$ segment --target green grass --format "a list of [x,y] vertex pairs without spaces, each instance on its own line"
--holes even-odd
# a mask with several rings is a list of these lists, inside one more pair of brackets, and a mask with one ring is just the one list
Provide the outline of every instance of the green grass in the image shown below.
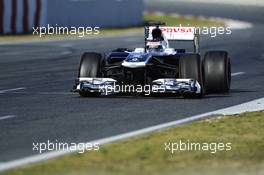
[[160,14],[162,15],[158,15],[151,13],[145,13],[144,16],[145,21],[161,21],[166,23],[166,25],[171,26],[180,26],[178,25],[187,26],[194,26],[198,27],[209,26],[213,26],[217,27],[220,26],[224,26],[226,25],[222,22],[219,22],[206,19],[199,19],[195,17],[190,17],[180,16],[166,15]]
[[[229,175],[259,175],[264,174],[264,112],[255,112],[253,113],[246,113],[239,115],[229,116],[194,122],[193,123],[139,137],[133,138],[129,140],[101,146],[100,151],[81,154],[68,155],[42,164],[26,167],[0,174],[11,175],[108,175],[144,175],[156,175],[160,174],[165,175],[220,175],[224,174]],[[208,151],[177,151],[173,154],[164,150],[164,142],[177,142],[180,140],[201,143],[205,142],[209,143],[214,142],[232,143],[232,149],[229,151],[219,151],[213,154]]]
[[[178,17],[167,15],[158,15],[150,13],[144,13],[144,21],[160,21],[168,23],[166,24],[168,25],[177,26],[181,25],[186,26],[190,25],[191,26],[224,26],[224,23],[218,22],[213,21],[205,19],[190,18],[186,17]],[[20,35],[0,35],[0,42],[13,42],[34,41],[38,41],[45,40],[43,41],[51,40],[72,39],[82,39],[75,35],[47,35],[40,37],[36,35],[28,34],[24,34]],[[140,32],[143,33],[143,26],[137,26],[139,27],[121,28],[102,28],[99,35],[88,35],[83,38],[89,38],[98,36],[117,35],[136,32]]]

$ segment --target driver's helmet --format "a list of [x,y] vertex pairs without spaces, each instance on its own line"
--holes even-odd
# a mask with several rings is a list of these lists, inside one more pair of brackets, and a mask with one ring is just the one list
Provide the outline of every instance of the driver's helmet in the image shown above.
[[160,52],[164,51],[165,48],[167,48],[167,43],[164,39],[164,37],[161,29],[157,28],[156,28],[154,29],[153,29],[151,33],[152,37],[152,39],[147,41],[146,46],[146,47],[149,51],[153,51]]
[[156,29],[153,29],[151,34],[152,34],[153,41],[154,40],[159,41],[163,41],[164,39],[162,32],[163,31],[159,28],[154,28]]

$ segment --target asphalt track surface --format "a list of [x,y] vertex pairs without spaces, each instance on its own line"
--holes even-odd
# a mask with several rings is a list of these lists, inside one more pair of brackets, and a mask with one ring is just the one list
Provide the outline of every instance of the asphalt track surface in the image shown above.
[[222,36],[215,38],[203,37],[201,44],[202,53],[207,50],[223,49],[228,51],[232,60],[232,73],[245,72],[232,77],[232,89],[230,94],[211,95],[199,100],[189,99],[184,99],[177,97],[129,97],[123,96],[92,98],[81,98],[77,95],[69,92],[73,85],[81,55],[85,51],[91,51],[104,52],[121,46],[131,48],[143,46],[143,35],[133,34],[123,36],[81,40],[26,43],[22,44],[0,44],[0,163],[26,157],[37,153],[32,151],[32,143],[52,141],[69,142],[83,142],[115,135],[199,114],[238,104],[259,98],[264,97],[264,39],[263,35],[264,27],[264,10],[257,7],[218,6],[217,8],[207,5],[199,6],[199,4],[182,4],[163,6],[159,4],[153,5],[147,5],[147,9],[198,15],[228,17],[253,22],[253,28],[244,30],[233,30],[232,35]]

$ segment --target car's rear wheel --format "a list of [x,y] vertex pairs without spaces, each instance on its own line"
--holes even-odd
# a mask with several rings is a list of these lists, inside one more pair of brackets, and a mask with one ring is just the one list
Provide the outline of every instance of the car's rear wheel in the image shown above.
[[203,63],[204,68],[204,81],[207,94],[208,93],[225,93],[229,92],[231,83],[231,67],[230,60],[228,57],[228,53],[224,51],[210,51],[205,54],[205,55]]
[[184,94],[185,97],[192,97],[201,98],[203,95],[204,90],[203,89],[203,79],[202,75],[201,62],[200,55],[198,54],[190,54],[186,55],[182,55],[179,60],[179,78],[183,78],[194,79],[200,84],[201,88],[201,93],[199,94]]
[[[80,64],[78,78],[84,77],[94,78],[102,76],[101,75],[101,69],[102,55],[98,53],[94,53],[92,52],[90,53],[85,53],[82,55]],[[83,97],[93,97],[100,96],[101,94],[100,92],[96,92],[80,91],[79,94]]]

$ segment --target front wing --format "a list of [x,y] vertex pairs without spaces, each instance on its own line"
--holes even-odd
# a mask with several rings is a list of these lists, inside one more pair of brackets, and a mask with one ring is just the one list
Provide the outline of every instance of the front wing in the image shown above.
[[146,95],[148,95],[156,93],[170,93],[183,95],[190,94],[194,94],[198,95],[202,93],[201,86],[198,81],[197,81],[193,79],[175,79],[167,78],[154,80],[151,85],[131,85],[121,84],[119,83],[115,80],[111,78],[80,78],[78,79],[77,79],[75,84],[72,90],[74,92],[86,91],[91,92],[99,92],[103,94],[103,95],[107,95],[121,93],[142,93]]

